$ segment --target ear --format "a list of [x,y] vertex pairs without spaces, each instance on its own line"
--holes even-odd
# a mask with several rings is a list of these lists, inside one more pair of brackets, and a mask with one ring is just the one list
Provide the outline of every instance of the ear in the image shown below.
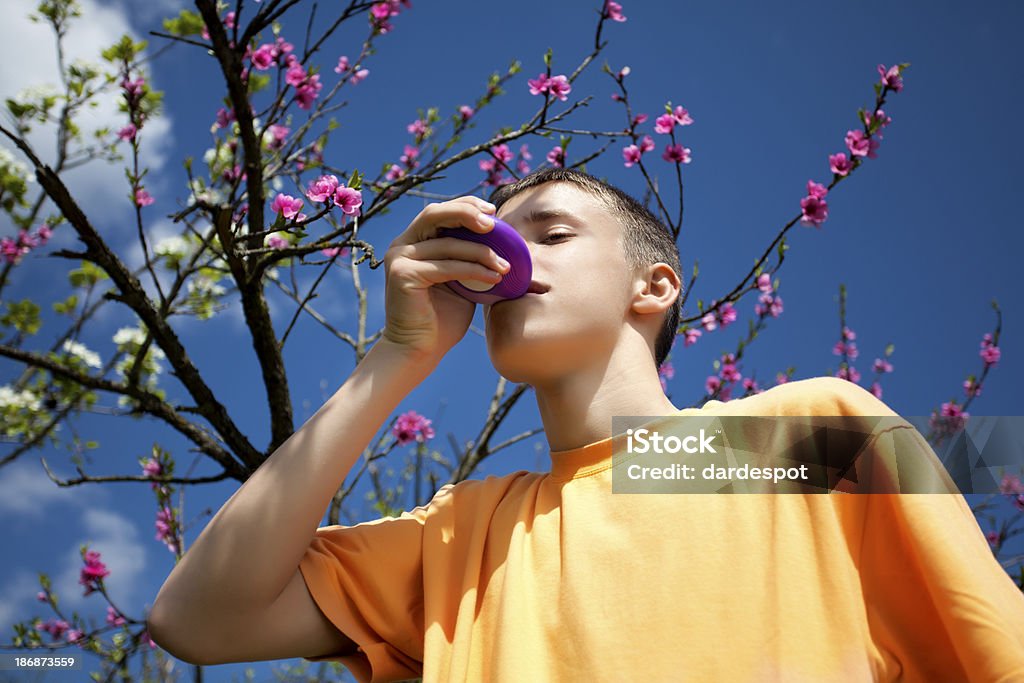
[[640,270],[635,281],[634,297],[630,307],[632,311],[639,314],[662,314],[672,306],[681,292],[681,284],[678,276],[670,266],[664,263],[657,263]]

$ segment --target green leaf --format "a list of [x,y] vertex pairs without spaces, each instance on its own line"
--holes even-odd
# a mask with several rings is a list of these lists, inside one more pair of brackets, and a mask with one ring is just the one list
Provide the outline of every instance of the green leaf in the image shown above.
[[177,18],[168,18],[163,21],[163,26],[166,31],[173,35],[180,36],[201,35],[205,25],[201,17],[198,13],[186,9],[181,11]]

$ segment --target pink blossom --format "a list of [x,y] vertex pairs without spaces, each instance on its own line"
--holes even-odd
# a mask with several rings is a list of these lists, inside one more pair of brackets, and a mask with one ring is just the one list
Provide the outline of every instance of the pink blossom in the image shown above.
[[810,180],[807,182],[807,192],[809,196],[821,199],[825,197],[828,192],[827,188],[823,185]]
[[470,119],[474,114],[474,109],[466,105],[461,105],[458,109],[459,112],[463,121]]
[[531,95],[538,95],[547,92],[548,89],[549,79],[545,73],[540,73],[536,79],[528,79],[529,91]]
[[655,144],[653,138],[649,135],[644,135],[639,146],[641,153],[645,153],[655,148]]
[[782,297],[765,292],[759,296],[759,303],[754,305],[755,314],[761,316],[767,313],[776,319],[783,311],[783,302]]
[[873,368],[876,373],[888,373],[893,371],[893,365],[885,359],[876,358],[874,362]]
[[266,239],[266,246],[275,249],[283,249],[289,246],[288,240],[278,235],[269,235]]
[[764,293],[770,293],[773,289],[770,275],[767,273],[761,273],[758,277],[756,283],[759,290]]
[[877,68],[881,77],[880,81],[882,85],[893,90],[898,93],[903,89],[903,81],[900,72],[900,68],[897,64],[887,69],[883,64],[879,64]]
[[20,248],[16,242],[9,238],[5,237],[0,239],[0,252],[8,263],[17,264],[20,260],[21,256],[30,250],[27,248]]
[[297,214],[303,205],[303,201],[286,194],[277,194],[274,199],[271,206],[272,211],[283,214],[286,219],[291,219]]
[[857,335],[852,329],[845,325],[842,330],[841,334],[844,339],[852,340],[856,339]]
[[41,224],[37,231],[37,235],[44,245],[48,241],[52,234],[51,228],[46,224]]
[[48,597],[45,591],[39,591],[37,594],[37,600],[41,602],[48,602]]
[[565,75],[558,75],[548,79],[548,90],[550,94],[562,101],[567,100],[568,93],[572,91],[568,79]]
[[298,87],[304,83],[307,77],[307,73],[305,69],[301,64],[295,63],[288,68],[286,72],[285,80],[287,84],[294,87]]
[[691,151],[690,148],[684,147],[680,144],[668,144],[662,154],[662,158],[666,161],[678,163],[690,163],[691,159],[690,155]]
[[812,196],[807,196],[800,201],[802,213],[801,221],[807,225],[819,226],[828,218],[828,208],[825,200]]
[[522,159],[529,160],[533,158],[531,153],[528,150],[528,145],[529,144],[525,143],[520,146],[519,154]]
[[870,390],[871,392],[876,398],[881,399],[882,397],[882,389],[880,385],[877,381],[873,381],[871,385]]
[[125,93],[126,97],[130,102],[136,100],[142,96],[145,83],[145,79],[141,77],[134,80],[130,80],[126,78],[121,81],[121,86]]
[[560,146],[556,146],[546,154],[546,159],[548,163],[555,167],[564,167],[565,161],[565,154],[563,148]]
[[154,203],[154,199],[144,188],[139,188],[135,191],[134,198],[134,203],[140,207],[148,206]]
[[756,381],[752,378],[743,378],[742,384],[746,392],[760,393],[761,390]]
[[964,381],[963,385],[966,395],[970,397],[980,396],[982,392],[982,386],[976,383],[976,380],[972,377]]
[[675,121],[679,125],[689,125],[693,124],[693,120],[686,109],[681,106],[676,106],[672,115]]
[[123,625],[127,622],[117,611],[112,605],[107,605],[106,623],[112,626],[119,626]]
[[852,156],[864,156],[868,155],[870,147],[869,141],[862,130],[849,130],[845,138],[845,142]]
[[623,66],[619,71],[616,76],[617,81],[622,81],[625,77],[631,73],[631,70],[629,66]]
[[134,141],[138,130],[134,124],[129,123],[128,125],[120,129],[117,134],[117,137],[122,140]]
[[251,54],[251,62],[254,68],[261,71],[267,70],[274,64],[277,54],[275,46],[268,43],[260,46]]
[[863,119],[866,126],[870,127],[876,120],[878,128],[875,134],[878,138],[882,138],[881,130],[891,123],[891,117],[885,114],[884,110],[878,108],[873,115],[869,112],[863,112]]
[[676,124],[676,120],[673,115],[667,113],[657,117],[655,124],[655,132],[659,134],[670,134]]
[[284,38],[280,36],[276,38],[275,47],[277,55],[286,55],[292,52],[294,48],[292,44],[287,42]]
[[100,561],[100,552],[90,550],[85,553],[84,560],[85,566],[81,569],[79,583],[85,587],[84,595],[86,596],[99,589],[102,579],[110,574],[104,563]]
[[35,626],[36,630],[41,631],[48,632],[54,640],[60,639],[69,628],[68,622],[62,619],[53,618],[44,623],[42,622],[36,622]]
[[838,371],[835,376],[842,379],[846,379],[856,384],[861,379],[861,375],[857,369],[849,365],[849,367],[841,367]]
[[705,387],[706,393],[713,395],[721,386],[722,382],[718,376],[712,375],[708,376],[705,382]]
[[779,372],[776,377],[776,385],[784,384],[788,382],[789,380],[788,376],[785,373]]
[[549,93],[562,101],[566,101],[568,93],[571,91],[571,86],[566,75],[557,75],[549,78],[545,73],[541,73],[536,79],[528,79],[529,90],[532,95],[536,95],[544,93]]
[[398,416],[392,429],[392,433],[400,445],[415,441],[422,443],[434,437],[434,431],[430,425],[432,421],[411,410]]
[[367,77],[370,71],[366,68],[362,68],[352,73],[349,80],[352,85],[356,85]]
[[658,372],[659,378],[663,392],[667,390],[667,380],[674,378],[674,367],[670,362],[666,361],[661,364],[658,368]]
[[732,382],[738,381],[742,377],[735,364],[731,362],[726,362],[721,365],[720,372],[719,374],[723,381]]
[[633,128],[634,126],[644,123],[650,117],[645,113],[639,113],[633,118],[632,124]]
[[1012,495],[1017,495],[1024,494],[1024,486],[1018,476],[1007,473],[1004,473],[999,486],[999,490],[1001,494]]
[[980,344],[980,348],[986,348],[993,345],[993,336],[989,333],[985,333]]
[[268,148],[272,150],[279,150],[283,148],[284,142],[290,132],[290,128],[274,124],[269,127],[271,138],[267,144]]
[[422,136],[426,134],[428,130],[426,120],[418,119],[407,125],[407,132],[418,136]]
[[730,302],[725,302],[717,311],[718,318],[723,328],[736,320],[738,315],[732,303]]
[[634,164],[639,163],[642,152],[636,145],[632,144],[625,147],[622,152],[625,167],[632,167]]
[[980,351],[979,355],[981,356],[986,366],[986,367],[994,365],[1000,360],[1001,354],[999,347],[995,346],[988,346]]
[[324,175],[311,183],[305,195],[312,201],[319,203],[326,202],[329,197],[331,197],[338,186],[339,182],[336,176],[332,175]]
[[226,109],[222,107],[217,111],[215,126],[217,128],[223,128],[227,127],[229,123],[236,120],[235,114],[232,109]]
[[336,189],[334,200],[336,205],[341,208],[344,214],[352,216],[359,215],[361,211],[362,199],[361,191],[342,185]]
[[397,180],[404,176],[405,174],[404,170],[399,166],[393,163],[390,168],[386,174],[386,178],[393,181]]
[[706,331],[711,331],[715,330],[718,326],[717,320],[715,314],[712,312],[710,312],[701,317],[701,322]]
[[331,248],[327,248],[321,249],[321,253],[328,257],[333,257],[339,255],[343,257],[348,255],[352,252],[349,247],[333,247]]
[[838,341],[833,348],[834,355],[845,355],[852,359],[856,359],[860,352],[857,350],[855,342],[845,343],[842,341]]
[[308,78],[307,82],[297,88],[295,96],[299,107],[306,110],[310,109],[313,101],[317,98],[323,85],[319,82],[319,74],[314,74]]
[[491,152],[500,162],[507,162],[513,159],[513,154],[506,144],[501,144],[491,148]]
[[335,73],[341,73],[349,68],[349,60],[347,56],[343,55],[339,58],[338,65],[334,68]]
[[606,0],[603,12],[604,16],[618,22],[625,22],[627,18],[622,13],[622,8],[621,4],[612,0]]
[[701,330],[697,328],[687,328],[684,333],[685,334],[684,341],[684,346],[689,346],[693,345],[702,334]]
[[416,168],[419,164],[417,158],[419,154],[419,150],[416,146],[406,145],[404,147],[404,152],[400,157],[400,161],[409,168]]
[[841,176],[847,176],[852,169],[852,161],[848,159],[845,153],[840,152],[829,156],[830,170],[835,174]]

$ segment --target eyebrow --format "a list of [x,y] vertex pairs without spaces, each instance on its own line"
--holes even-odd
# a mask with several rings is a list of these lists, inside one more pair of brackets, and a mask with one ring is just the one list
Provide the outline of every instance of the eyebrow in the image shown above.
[[567,219],[578,224],[583,224],[582,220],[574,214],[568,211],[559,209],[544,209],[542,210],[533,210],[529,215],[525,216],[523,220],[528,223],[539,223],[547,221],[554,218],[562,218]]

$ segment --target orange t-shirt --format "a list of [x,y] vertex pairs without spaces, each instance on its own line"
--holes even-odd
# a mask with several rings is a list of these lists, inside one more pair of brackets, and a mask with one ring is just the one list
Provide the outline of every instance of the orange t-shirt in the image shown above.
[[[299,566],[313,598],[328,619],[360,647],[353,656],[306,658],[342,661],[361,683],[422,677],[425,683],[440,681],[802,681],[1024,682],[1024,595],[998,562],[961,494],[681,494],[639,495],[611,494],[612,454],[625,448],[622,434],[572,450],[551,452],[551,472],[519,472],[442,486],[429,503],[392,518],[319,528]],[[897,415],[866,390],[842,379],[820,377],[783,384],[752,396],[680,411],[680,415]],[[938,458],[920,435],[899,443],[919,444],[922,458]],[[871,449],[893,448],[893,439],[874,439]]]

